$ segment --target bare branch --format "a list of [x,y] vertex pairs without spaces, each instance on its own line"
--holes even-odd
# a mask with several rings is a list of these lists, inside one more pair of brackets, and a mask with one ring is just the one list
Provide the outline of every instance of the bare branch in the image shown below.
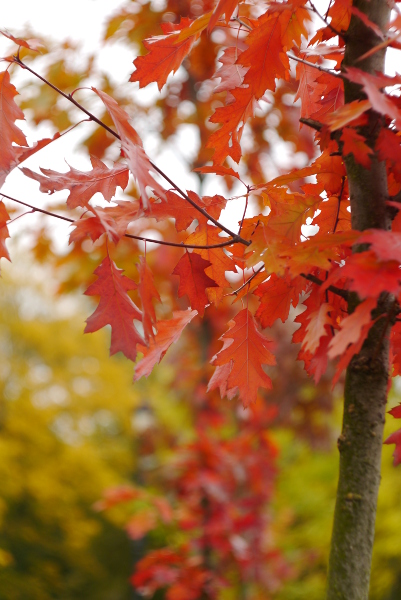
[[320,71],[342,79],[344,78],[342,74],[336,71],[329,69],[326,68],[316,64],[305,60],[288,53],[288,57],[291,59],[311,67],[316,69]]
[[[225,247],[233,244],[237,242],[237,239],[233,238],[228,240],[225,240],[220,243],[211,245],[202,245],[188,244],[176,242],[172,242],[161,240],[157,240],[131,234],[124,234],[124,237],[167,246],[191,249],[212,249]],[[39,212],[49,216],[63,220],[73,224],[78,223],[80,220],[75,220],[56,213],[39,208],[3,193],[0,193],[1,196],[31,209],[29,212]],[[7,223],[10,223],[17,219],[13,219]],[[23,215],[19,215],[18,218]]]

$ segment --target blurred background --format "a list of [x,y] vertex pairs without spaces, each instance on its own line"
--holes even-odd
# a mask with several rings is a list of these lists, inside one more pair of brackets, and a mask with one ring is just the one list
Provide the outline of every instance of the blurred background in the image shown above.
[[[42,215],[30,214],[10,224],[12,265],[3,260],[0,298],[0,598],[6,600],[123,600],[145,598],[175,600],[301,600],[323,598],[337,475],[337,441],[341,420],[341,384],[331,390],[330,372],[315,386],[296,359],[298,348],[289,344],[294,325],[275,323],[270,333],[275,339],[278,367],[272,370],[273,392],[259,397],[258,403],[246,410],[236,401],[221,400],[217,392],[205,393],[213,370],[208,361],[222,347],[218,339],[237,310],[230,300],[208,310],[204,321],[194,320],[149,378],[132,384],[133,366],[121,356],[108,357],[109,331],[83,336],[84,321],[94,309],[93,300],[81,295],[105,252],[105,242],[85,240],[68,247],[69,227]],[[98,86],[117,99],[130,114],[151,158],[182,186],[200,193],[234,195],[241,193],[229,180],[189,172],[211,159],[205,144],[211,129],[208,119],[216,106],[215,81],[211,79],[220,45],[230,41],[233,32],[220,30],[203,39],[159,95],[155,85],[142,90],[128,81],[134,57],[144,50],[140,40],[161,33],[159,22],[178,21],[178,15],[195,18],[214,5],[198,0],[115,3],[111,15],[108,1],[70,1],[64,14],[58,6],[39,0],[0,8],[1,23],[15,35],[41,38],[45,48],[39,56],[24,50],[20,55],[35,69],[68,94],[78,87]],[[257,184],[295,166],[305,166],[314,155],[313,135],[298,126],[299,109],[294,102],[296,80],[281,85],[276,96],[262,103],[244,135],[244,159],[239,170],[246,180]],[[401,597],[401,471],[392,467],[392,447],[383,446],[383,470],[373,568],[371,600],[395,600]],[[27,120],[22,126],[31,144],[39,138],[66,130],[83,118],[76,109],[41,82],[13,67],[11,75]],[[66,172],[68,165],[87,171],[90,154],[110,163],[120,157],[114,139],[93,123],[84,123],[25,162],[35,171],[40,166]],[[176,299],[176,283],[167,277],[180,256],[180,250],[147,244],[146,257],[162,299],[157,318],[169,318],[172,310],[186,307]],[[15,170],[2,190],[20,199],[66,214],[64,191],[43,199],[36,183]],[[143,246],[123,239],[112,252],[116,264],[135,280]],[[173,224],[149,219],[136,221],[132,232],[158,239],[177,239]],[[109,118],[93,94],[83,88],[74,96],[109,125]],[[244,205],[241,197],[225,216],[227,223],[240,220]],[[399,402],[400,381],[395,379],[390,400],[392,406]],[[2,56],[15,52],[15,46],[7,39],[1,40]],[[117,199],[128,200],[137,194],[134,183]],[[23,213],[10,203],[6,203],[12,219]],[[397,427],[389,418],[386,436]],[[92,201],[103,206],[100,195]]]

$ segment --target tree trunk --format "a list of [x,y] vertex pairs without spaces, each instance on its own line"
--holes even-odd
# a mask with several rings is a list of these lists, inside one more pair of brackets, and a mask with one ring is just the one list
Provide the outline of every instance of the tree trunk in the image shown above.
[[[338,441],[340,456],[340,469],[329,564],[327,600],[368,600],[370,573],[378,492],[380,481],[380,466],[388,377],[388,341],[389,319],[381,318],[371,330],[359,354],[353,358],[347,370],[344,394],[344,411],[342,432]],[[368,170],[355,162],[351,154],[345,160],[350,194],[353,229],[360,230],[371,228],[390,229],[391,223],[386,210],[388,196],[385,164],[374,157]],[[381,41],[358,17],[353,16],[346,37],[344,67],[352,65],[369,73],[384,72],[385,49],[364,60],[356,63],[356,59]],[[390,15],[390,10],[386,0],[355,0],[354,5],[385,32]],[[368,124],[359,130],[367,139],[367,144],[373,149],[377,135],[384,124],[383,117],[370,110]],[[365,98],[360,86],[345,82],[345,103]],[[387,294],[379,302],[378,313],[387,311],[392,300]],[[359,301],[353,293],[349,303],[349,313],[354,310]]]

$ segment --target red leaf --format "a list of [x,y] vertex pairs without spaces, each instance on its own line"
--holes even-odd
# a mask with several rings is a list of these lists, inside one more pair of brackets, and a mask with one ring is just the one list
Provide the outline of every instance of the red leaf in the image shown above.
[[[381,261],[377,259],[373,250],[370,250],[365,252],[352,255],[347,260],[346,264],[342,267],[337,267],[329,276],[322,287],[323,291],[340,279],[347,278],[350,280],[349,287],[351,290],[357,292],[361,298],[371,297],[378,298],[381,293],[385,291],[392,293],[397,294],[401,285],[401,271],[398,263],[394,260]],[[394,232],[384,232],[389,236]],[[362,239],[368,237],[363,235]]]
[[122,274],[122,270],[117,268],[114,262],[107,256],[94,273],[98,276],[98,280],[89,286],[84,294],[92,296],[96,295],[100,296],[100,302],[94,313],[87,319],[85,333],[94,332],[107,325],[111,325],[111,339],[110,356],[120,351],[130,360],[135,361],[137,353],[136,344],[144,341],[134,326],[133,319],[142,320],[142,314],[126,293],[137,288],[136,283]]
[[236,9],[239,3],[238,0],[219,0],[218,4],[215,9],[211,18],[208,26],[208,30],[211,31],[216,25],[220,17],[224,14],[225,16],[224,21],[228,23],[232,15]]
[[373,153],[372,149],[366,144],[366,138],[355,131],[356,130],[345,126],[340,139],[343,143],[343,157],[351,153],[352,153],[356,162],[368,169],[370,166]]
[[160,296],[154,284],[153,275],[148,266],[144,257],[141,255],[138,270],[140,279],[138,291],[142,304],[142,320],[144,331],[144,337],[147,342],[150,336],[154,338],[153,327],[156,323],[156,316],[153,304],[154,299],[161,302]]
[[6,224],[10,218],[3,201],[0,201],[0,258],[5,258],[11,262],[8,250],[5,243],[6,239],[10,237],[7,225]]
[[44,48],[43,44],[40,40],[35,38],[31,38],[26,40],[19,38],[15,37],[7,31],[0,31],[0,35],[1,34],[9,39],[21,47],[21,46],[36,52],[38,52],[40,48]]
[[307,352],[314,354],[318,348],[322,337],[326,337],[328,332],[326,327],[333,325],[333,321],[329,311],[333,311],[333,307],[327,303],[322,303],[317,311],[313,312],[308,316],[309,322],[306,328],[306,333],[303,342],[303,346]]
[[[365,325],[373,325],[373,321],[371,319],[371,312],[376,306],[376,300],[373,298],[369,298],[358,305],[354,312],[343,319],[340,324],[340,330],[331,341],[329,347],[328,355],[331,359],[344,354],[350,344],[356,344],[360,339]],[[366,335],[365,333],[364,340]]]
[[[299,285],[294,285],[294,281],[288,280],[284,278],[278,278],[274,273],[268,281],[260,285],[255,291],[255,295],[259,296],[261,303],[255,315],[263,328],[267,327],[271,327],[276,319],[280,319],[284,323],[288,317],[291,303],[295,309],[298,303],[299,295],[301,288]],[[302,282],[303,288],[306,282]]]
[[93,156],[91,158],[92,170],[87,172],[82,172],[76,169],[72,168],[66,173],[61,173],[48,169],[40,169],[43,175],[34,172],[27,168],[20,168],[24,174],[40,183],[40,191],[49,194],[66,189],[71,190],[67,200],[67,205],[69,208],[84,207],[89,207],[89,201],[96,192],[101,192],[105,200],[110,201],[115,194],[118,185],[124,190],[128,184],[129,172],[126,166],[117,163],[110,169],[99,159]]
[[[250,403],[256,401],[258,388],[263,387],[271,390],[271,380],[262,368],[262,364],[269,365],[277,364],[271,351],[272,342],[259,331],[252,315],[247,309],[243,309],[229,324],[229,330],[220,338],[224,343],[223,347],[212,359],[212,364],[219,367],[232,363],[232,367],[228,375],[226,388],[227,393],[238,394],[245,407]],[[228,373],[228,366],[224,372]],[[221,369],[220,374],[224,373]]]
[[184,59],[189,53],[202,32],[208,25],[212,13],[208,13],[193,21],[186,17],[182,18],[179,25],[175,25],[171,23],[162,23],[161,26],[164,35],[154,37],[144,40],[143,43],[148,52],[145,56],[139,56],[133,61],[136,69],[130,77],[130,81],[139,82],[141,88],[152,82],[156,82],[160,91],[167,80],[168,75],[172,72],[176,72]]
[[383,76],[373,75],[354,67],[347,67],[344,74],[352,82],[362,85],[367,96],[372,105],[373,109],[379,113],[386,115],[395,120],[397,128],[401,129],[401,113],[392,99],[380,90],[381,88],[395,84],[400,82],[400,75],[393,78]]
[[399,429],[388,437],[384,442],[386,445],[395,444],[395,449],[393,455],[394,459],[393,463],[395,467],[396,466],[401,463],[401,429]]
[[20,149],[12,144],[14,143],[23,146],[27,144],[26,138],[23,132],[15,124],[15,120],[24,119],[24,114],[14,101],[14,97],[18,94],[15,87],[10,82],[10,76],[8,71],[0,72],[0,145],[1,149],[0,158],[0,187],[4,184],[7,174],[17,165]]
[[135,368],[134,382],[138,380],[143,376],[148,376],[151,372],[154,366],[161,361],[171,344],[177,341],[186,325],[196,316],[197,310],[188,311],[175,311],[171,320],[158,321],[158,332],[154,339],[150,338],[148,347],[141,345],[138,346],[138,351],[144,354],[143,358],[138,362]]
[[174,269],[173,274],[180,276],[180,282],[178,290],[178,296],[181,297],[187,295],[190,301],[190,304],[193,309],[197,310],[200,316],[204,315],[205,307],[209,302],[206,293],[206,288],[218,287],[217,283],[205,274],[205,269],[212,264],[195,253],[185,252]]
[[136,131],[129,122],[129,115],[120,107],[116,101],[103,91],[92,88],[101,98],[114,122],[121,140],[121,147],[128,164],[130,170],[137,182],[141,196],[142,203],[145,209],[148,207],[149,196],[146,190],[147,185],[153,189],[156,195],[165,200],[166,198],[166,192],[150,173],[154,169],[143,147],[142,142]]

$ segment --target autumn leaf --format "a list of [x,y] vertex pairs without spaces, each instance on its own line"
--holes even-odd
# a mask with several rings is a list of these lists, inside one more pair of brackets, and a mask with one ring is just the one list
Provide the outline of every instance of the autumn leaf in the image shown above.
[[291,303],[294,308],[298,305],[299,295],[305,285],[305,281],[300,285],[288,278],[280,278],[273,274],[267,282],[261,284],[254,292],[260,299],[260,305],[255,314],[255,316],[263,328],[267,327],[271,327],[275,320],[280,319],[284,323],[287,319],[289,314]]
[[[346,67],[344,75],[352,82],[362,85],[365,92],[374,110],[381,114],[386,115],[395,120],[397,128],[401,129],[401,112],[392,98],[381,91],[383,87],[392,85],[391,78],[387,78],[367,73],[354,67]],[[393,79],[394,83],[399,83],[399,75]]]
[[240,399],[245,406],[256,400],[259,387],[271,389],[271,380],[263,370],[262,365],[272,365],[276,364],[275,358],[271,352],[272,342],[259,331],[252,315],[247,309],[242,309],[229,324],[229,330],[220,338],[224,343],[223,347],[212,359],[212,364],[218,367],[223,367],[228,364],[232,364],[227,380],[226,388],[227,392],[238,393]]
[[208,30],[211,31],[216,25],[220,17],[224,14],[225,18],[224,19],[226,23],[228,23],[232,15],[238,6],[239,4],[238,0],[219,0],[219,1],[213,13],[208,26]]
[[343,355],[349,345],[354,344],[359,341],[363,327],[371,322],[371,312],[376,306],[376,300],[373,298],[369,298],[358,305],[354,312],[343,319],[340,324],[340,330],[331,341],[328,350],[328,355],[330,358],[334,358],[340,355]]
[[154,169],[143,147],[142,142],[136,131],[129,122],[128,114],[120,107],[116,101],[103,91],[92,88],[99,96],[105,105],[116,127],[121,140],[121,147],[128,164],[130,170],[137,182],[141,196],[141,202],[146,210],[149,204],[149,196],[146,187],[149,186],[159,198],[166,199],[166,192],[150,173]]
[[27,168],[20,168],[24,174],[40,183],[40,191],[44,193],[51,194],[61,190],[68,189],[70,193],[67,199],[67,206],[72,209],[79,206],[84,207],[89,207],[89,202],[93,195],[99,192],[102,194],[105,200],[110,201],[115,194],[117,186],[121,187],[124,190],[128,184],[129,172],[125,165],[117,163],[110,169],[99,159],[93,156],[91,157],[92,171],[84,172],[71,168],[67,173],[60,173],[47,169],[40,168],[43,175],[34,172]]
[[[226,271],[236,272],[236,267],[232,258],[226,254],[223,248],[211,248],[209,249],[196,249],[193,251],[211,264],[205,268],[205,273],[213,280],[218,287],[209,287],[207,291],[207,295],[210,301],[218,304],[222,299],[224,292],[224,288],[230,287],[225,276]],[[225,239],[219,236],[219,229],[204,222],[200,224],[194,232],[186,239],[185,243],[189,244],[209,246],[221,243]]]
[[10,217],[4,204],[4,202],[0,201],[0,258],[5,258],[11,262],[8,250],[6,246],[6,239],[10,237],[7,225],[6,224]]
[[373,106],[371,105],[370,100],[362,100],[360,101],[356,100],[342,106],[334,112],[325,117],[325,123],[329,125],[331,132],[342,128],[358,118]]
[[205,274],[205,269],[210,266],[210,262],[204,259],[199,254],[193,253],[185,252],[173,270],[173,274],[180,276],[180,282],[178,290],[178,297],[188,295],[192,309],[196,309],[201,317],[205,311],[205,306],[209,303],[206,292],[206,288],[211,288],[218,287],[217,283]]
[[327,336],[328,332],[327,327],[333,325],[333,321],[330,312],[334,309],[329,303],[322,303],[318,310],[308,315],[309,323],[306,328],[306,332],[303,343],[305,350],[313,354],[318,348],[320,344],[321,338]]
[[0,146],[1,150],[0,157],[0,187],[2,186],[8,174],[17,163],[20,150],[14,143],[24,147],[27,143],[25,135],[15,123],[16,120],[24,120],[24,114],[14,101],[14,97],[18,94],[15,87],[11,84],[9,72],[7,70],[0,73]]
[[142,320],[142,314],[126,293],[137,288],[136,283],[123,275],[123,271],[117,268],[114,262],[107,256],[94,272],[99,278],[87,288],[85,294],[91,296],[100,296],[100,303],[94,312],[86,321],[85,333],[92,333],[107,325],[111,325],[111,339],[110,356],[120,351],[130,360],[135,361],[137,354],[136,345],[144,342],[134,325],[133,320]]
[[139,380],[142,376],[148,377],[155,365],[160,362],[171,345],[178,340],[183,330],[190,321],[198,314],[196,310],[187,310],[185,311],[177,311],[173,312],[173,318],[169,320],[162,320],[157,322],[158,331],[154,339],[149,337],[149,346],[139,345],[137,350],[145,356],[136,364],[135,371],[134,381]]
[[142,321],[144,332],[144,338],[148,343],[149,337],[154,337],[153,326],[156,326],[156,315],[153,303],[154,300],[161,301],[159,294],[154,284],[153,274],[147,264],[145,257],[141,256],[138,269],[140,280],[139,279],[138,291],[142,304]]
[[401,429],[399,429],[388,437],[384,442],[384,444],[391,445],[391,444],[395,444],[395,449],[393,455],[394,460],[393,461],[394,466],[400,465],[401,461]]
[[340,139],[343,143],[343,156],[347,156],[348,154],[352,153],[356,162],[368,169],[370,166],[373,153],[372,149],[366,144],[366,138],[355,131],[356,130],[345,126]]
[[161,27],[163,31],[163,35],[150,38],[143,41],[143,43],[148,52],[145,56],[139,56],[134,60],[135,70],[130,77],[130,81],[137,82],[143,87],[153,82],[157,82],[160,91],[167,80],[168,75],[172,72],[176,72],[184,59],[189,53],[202,32],[208,25],[212,13],[208,13],[193,21],[187,18],[182,18],[178,26],[171,23],[162,23]]
[[19,38],[13,36],[12,34],[5,30],[1,30],[0,34],[9,39],[19,46],[21,46],[31,50],[37,52],[44,47],[43,43],[38,39],[34,38],[30,38],[26,40]]
[[401,272],[399,263],[395,260],[379,260],[375,255],[373,249],[365,252],[355,254],[349,257],[345,265],[335,268],[330,274],[322,286],[322,292],[329,286],[334,284],[340,279],[349,278],[349,289],[358,293],[361,298],[373,297],[377,299],[381,293],[385,291],[391,293],[397,294],[401,287]]

